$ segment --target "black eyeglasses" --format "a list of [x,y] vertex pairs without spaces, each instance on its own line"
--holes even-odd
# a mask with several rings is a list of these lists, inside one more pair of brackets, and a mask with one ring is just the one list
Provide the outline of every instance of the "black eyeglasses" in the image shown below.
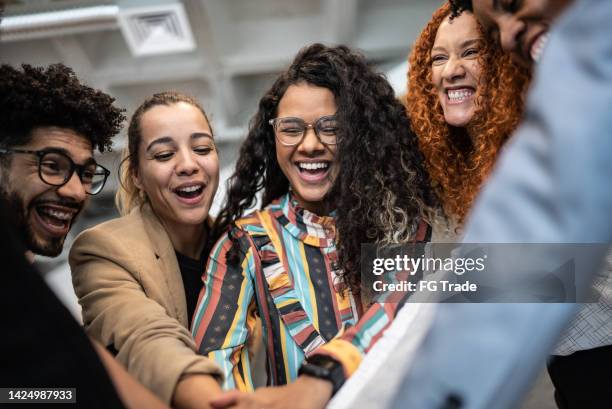
[[0,154],[18,153],[25,154],[32,154],[38,157],[38,173],[41,180],[46,184],[59,187],[65,185],[71,178],[75,170],[87,194],[92,195],[98,194],[103,188],[110,173],[110,171],[93,161],[84,165],[76,165],[71,158],[63,152],[55,149],[29,150],[0,148]]
[[312,123],[306,123],[303,119],[295,117],[287,117],[271,119],[269,123],[274,128],[277,139],[285,146],[293,146],[299,144],[302,140],[308,128],[314,129],[315,134],[324,145],[335,145],[337,142],[337,136],[339,128],[337,119],[335,115],[321,117]]

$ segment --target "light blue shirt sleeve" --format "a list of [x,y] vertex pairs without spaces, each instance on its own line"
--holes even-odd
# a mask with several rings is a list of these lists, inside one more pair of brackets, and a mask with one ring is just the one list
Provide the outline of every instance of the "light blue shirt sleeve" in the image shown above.
[[[553,29],[529,96],[525,121],[502,156],[490,181],[479,198],[466,228],[465,243],[612,243],[612,23],[612,0],[577,0]],[[492,408],[501,409],[514,407],[518,403],[575,310],[574,304],[440,304],[431,328],[406,373],[392,408],[441,409],[450,394],[462,401],[461,408],[478,409]],[[579,273],[587,277],[595,272],[606,254],[597,245],[590,260]],[[588,286],[589,280],[584,279],[583,286]]]

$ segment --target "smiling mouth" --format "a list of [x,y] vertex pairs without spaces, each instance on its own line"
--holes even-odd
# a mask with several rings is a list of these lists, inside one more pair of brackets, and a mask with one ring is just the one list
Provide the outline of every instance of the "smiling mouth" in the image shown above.
[[465,88],[449,89],[446,90],[447,99],[450,104],[461,104],[472,98],[475,92],[474,88],[466,87]]
[[308,182],[319,182],[325,178],[330,168],[331,162],[327,161],[319,161],[317,162],[297,162],[295,163],[301,177],[303,179]]
[[69,231],[72,221],[78,212],[76,209],[69,209],[61,207],[43,204],[35,207],[34,210],[43,227],[50,233],[55,236],[65,236]]
[[201,183],[194,183],[192,184],[186,184],[173,189],[173,191],[179,198],[186,199],[193,199],[201,196],[206,186],[205,184]]
[[531,58],[534,62],[539,62],[540,59],[547,43],[549,38],[549,35],[546,31],[537,37],[532,44],[530,50],[529,54]]

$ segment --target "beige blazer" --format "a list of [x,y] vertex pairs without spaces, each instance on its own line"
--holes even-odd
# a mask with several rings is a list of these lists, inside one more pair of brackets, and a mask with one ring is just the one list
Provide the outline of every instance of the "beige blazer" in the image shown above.
[[143,205],[126,216],[103,223],[80,234],[77,238],[70,252],[69,259],[75,291],[81,305],[85,331],[106,346],[111,345],[118,351],[117,358],[136,378],[164,401],[170,405],[175,387],[180,377],[186,374],[210,374],[221,377],[221,370],[208,358],[196,354],[196,347],[189,330],[186,301],[182,279],[174,249],[165,229],[148,205]]

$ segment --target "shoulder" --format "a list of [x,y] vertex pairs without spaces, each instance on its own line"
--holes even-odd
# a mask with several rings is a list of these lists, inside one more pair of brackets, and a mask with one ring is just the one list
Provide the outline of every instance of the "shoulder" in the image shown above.
[[283,216],[283,201],[285,200],[285,196],[283,196],[274,200],[264,208],[260,210],[254,211],[242,217],[234,222],[232,226],[233,230],[240,230],[254,237],[265,235],[267,235],[267,229],[274,225],[278,224],[278,220],[279,216]]
[[262,210],[253,212],[246,215],[233,222],[229,228],[218,240],[210,253],[210,257],[217,260],[222,253],[231,253],[237,251],[242,254],[243,257],[249,253],[257,252],[257,249],[261,248],[263,244],[270,241],[267,230],[262,222],[262,216],[264,219],[269,211],[268,208]]
[[84,231],[77,236],[70,251],[69,257],[71,265],[77,262],[80,258],[88,256],[98,256],[113,260],[114,259],[127,259],[135,257],[142,256],[144,251],[152,251],[145,227],[144,216],[137,208],[128,215],[102,223]]
[[84,231],[78,235],[75,241],[75,247],[79,242],[93,240],[104,242],[107,241],[114,241],[114,239],[126,242],[130,242],[136,240],[141,240],[146,234],[143,220],[144,216],[139,209],[135,209],[128,215],[104,222]]
[[240,231],[250,235],[255,235],[260,234],[264,232],[264,228],[261,222],[260,215],[260,211],[256,211],[242,217],[234,222],[229,231],[236,233]]

